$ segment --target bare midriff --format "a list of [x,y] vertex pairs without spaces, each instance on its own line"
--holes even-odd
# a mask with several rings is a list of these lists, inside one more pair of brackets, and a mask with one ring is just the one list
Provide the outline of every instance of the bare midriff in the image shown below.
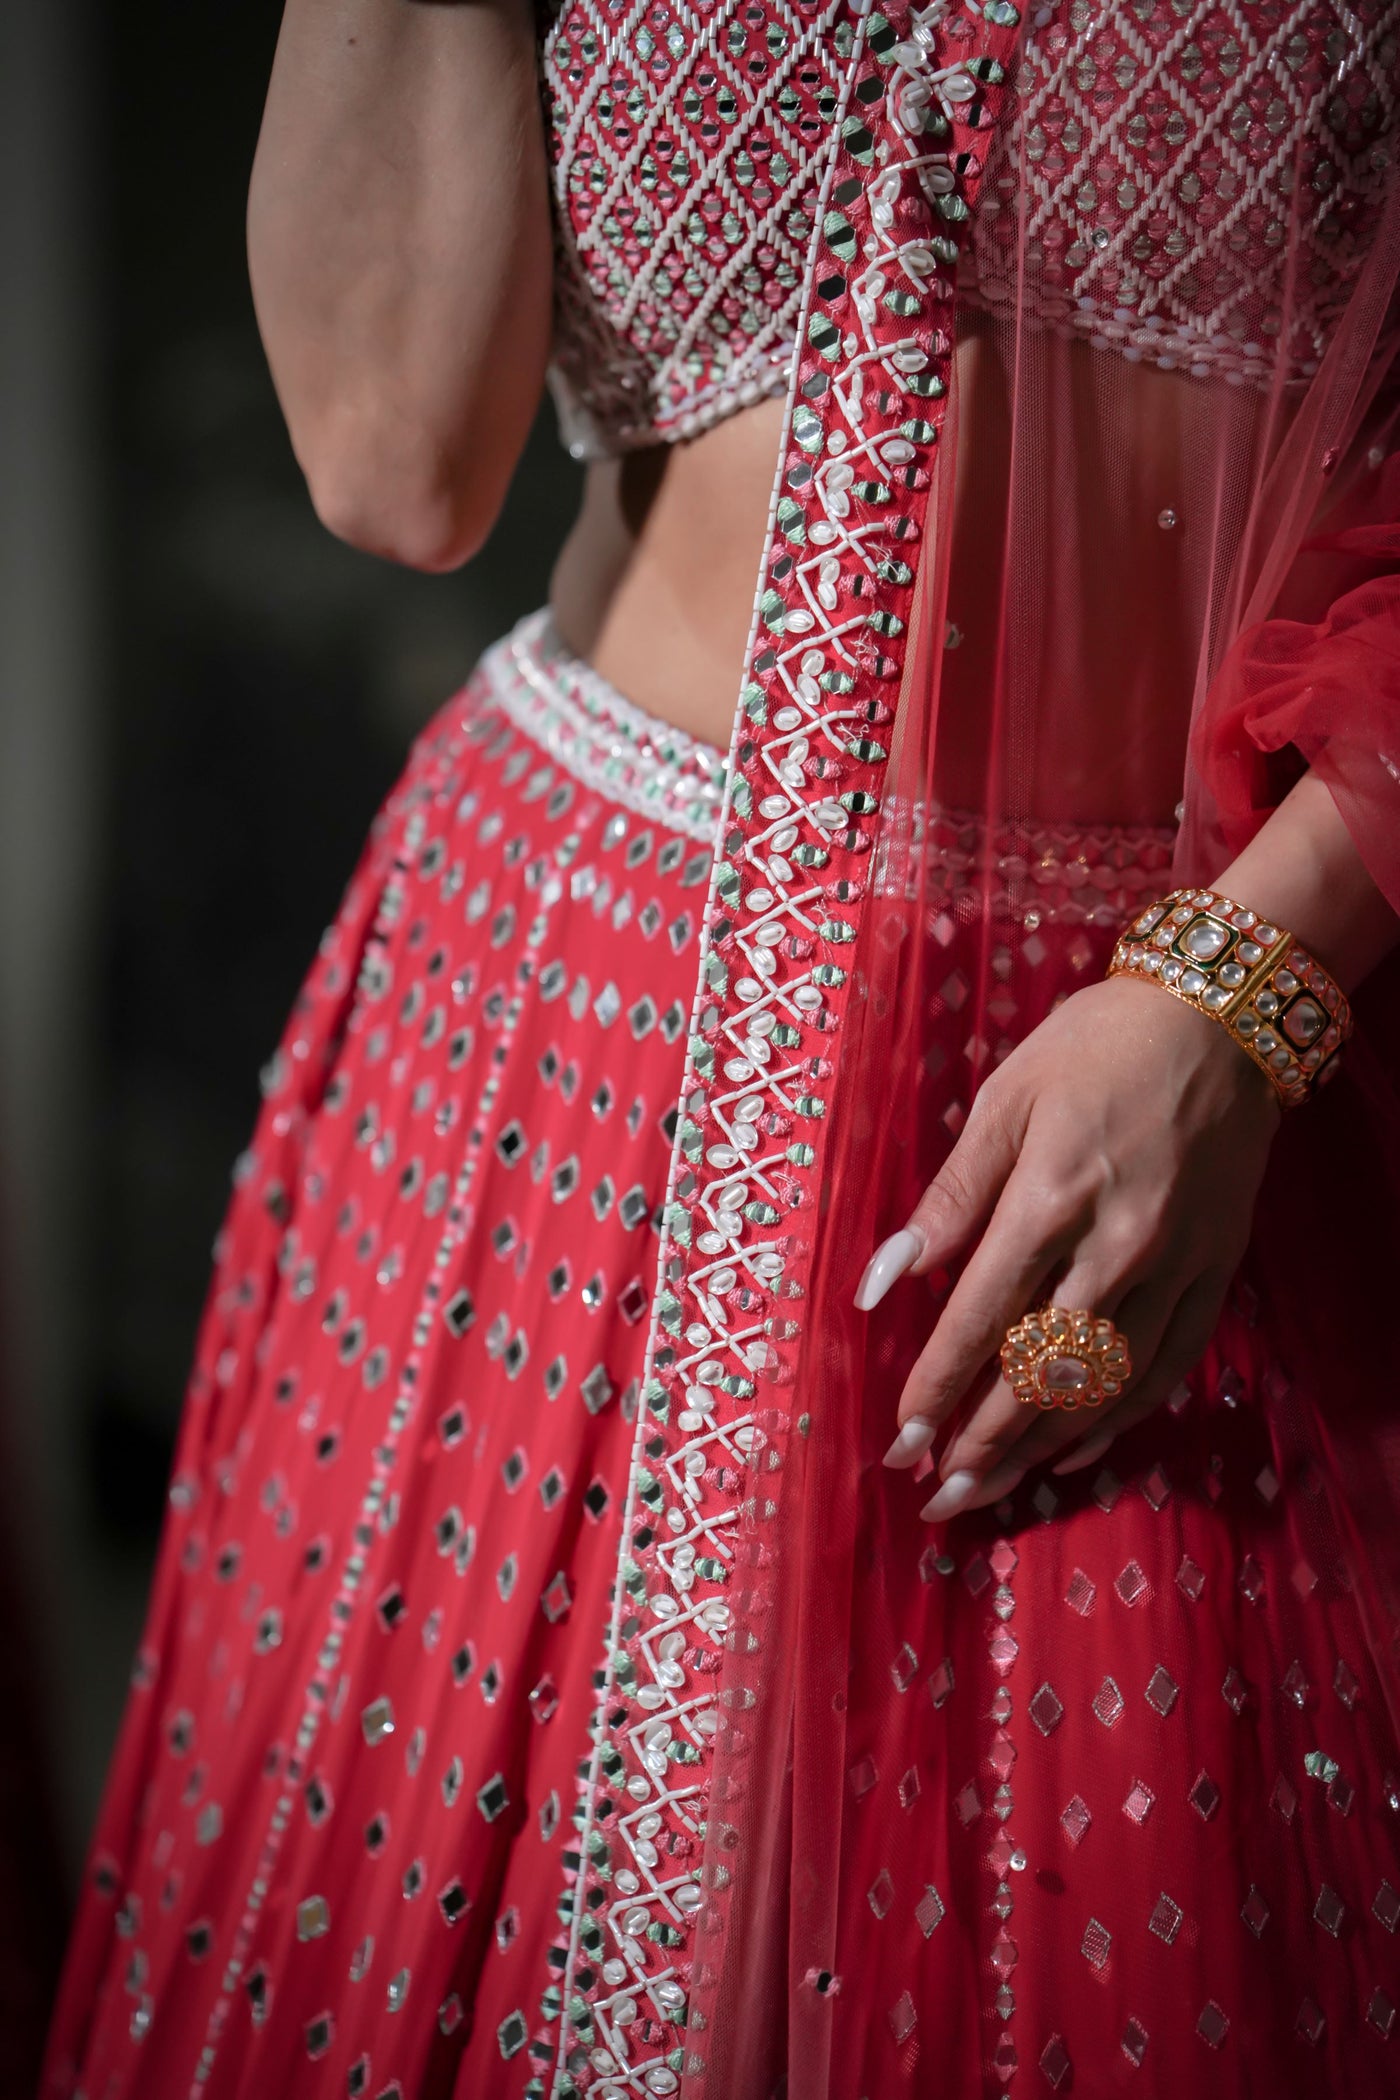
[[[1005,352],[974,313],[956,351],[957,473],[947,615],[951,647],[941,648],[937,791],[944,804],[983,811],[997,802],[1051,819],[1138,824],[1171,823],[1181,786],[1201,627],[1200,519],[1177,519],[1205,389],[1182,376],[1101,360],[1082,345],[1057,370],[1056,459],[1017,459]],[[634,703],[723,749],[728,747],[765,538],[784,405],[776,399],[736,413],[693,440],[592,463],[582,508],[553,573],[551,600],[563,639]],[[1019,780],[1007,783],[997,741],[1014,719]],[[1011,514],[1027,519],[1019,534],[1007,530]]]
[[783,422],[783,402],[772,399],[735,413],[690,441],[633,451],[589,465],[581,509],[556,564],[550,592],[555,621],[566,642],[633,703],[714,745],[727,750],[746,647]]

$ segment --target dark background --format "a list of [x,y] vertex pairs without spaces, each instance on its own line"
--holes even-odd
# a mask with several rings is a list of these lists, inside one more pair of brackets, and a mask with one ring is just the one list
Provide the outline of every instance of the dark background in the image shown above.
[[402,573],[338,545],[316,522],[291,455],[257,339],[244,263],[244,196],[281,7],[273,0],[153,0],[119,8],[89,0],[0,0],[0,1387],[9,1661],[24,1734],[0,1793],[10,1836],[31,1848],[20,1878],[42,1876],[58,1911],[72,1891],[136,1640],[188,1356],[231,1164],[251,1128],[257,1077],[374,813],[418,727],[463,680],[480,648],[541,596],[577,487],[545,407],[491,545],[468,569],[445,579]]

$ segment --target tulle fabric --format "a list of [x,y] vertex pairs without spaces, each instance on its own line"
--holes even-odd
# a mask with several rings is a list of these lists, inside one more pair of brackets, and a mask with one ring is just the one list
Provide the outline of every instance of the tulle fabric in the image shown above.
[[[706,1903],[695,1938],[684,2100],[756,2100],[773,2092],[846,2100],[827,1997],[850,1907],[863,1901],[837,1871],[851,1785],[850,1693],[863,1647],[881,1621],[881,1565],[861,1485],[889,1437],[900,1378],[932,1318],[923,1292],[876,1328],[851,1309],[852,1290],[873,1244],[902,1221],[953,1143],[971,1094],[1016,1039],[1005,1017],[1004,925],[1034,897],[1048,827],[1157,825],[1176,831],[1162,885],[1213,880],[1309,763],[1322,773],[1377,883],[1400,906],[1400,483],[1393,389],[1400,218],[1393,184],[1319,368],[1245,384],[1158,367],[1046,324],[1024,235],[1010,308],[959,301],[954,376],[930,485],[897,492],[919,545],[914,609],[854,954],[852,991],[833,1050],[827,1145],[797,1283],[803,1337],[795,1368],[758,1388],[765,1464],[744,1498],[706,1828]],[[1285,1379],[1273,1378],[1262,1401],[1275,1447],[1322,1485],[1310,1506],[1316,1553],[1360,1609],[1394,1726],[1400,1723],[1400,1451],[1375,1324],[1395,1269],[1400,1163],[1397,970],[1384,965],[1356,1001],[1359,1039],[1344,1078],[1282,1134],[1260,1206],[1248,1272]],[[949,907],[931,831],[951,811],[987,864],[978,906]],[[1078,907],[1094,944],[1123,916],[1123,898],[1084,869]],[[929,1128],[927,1075],[948,1057],[965,1059],[966,1089]],[[944,982],[959,909],[962,935],[957,987]]]
[[[1396,1721],[1400,1714],[1400,1456],[1381,1321],[1394,1290],[1400,1159],[1393,969],[1363,988],[1347,1074],[1280,1137],[1248,1262],[1200,1379],[1121,1462],[1135,1476],[1052,1491],[920,1537],[921,1482],[880,1468],[902,1378],[937,1312],[937,1289],[902,1288],[869,1320],[851,1306],[862,1265],[948,1156],[984,1079],[1059,999],[1100,972],[1140,887],[1213,880],[1306,763],[1320,769],[1380,886],[1400,902],[1394,303],[1400,253],[1391,36],[1373,0],[1280,18],[1270,3],[1036,6],[1040,63],[1063,74],[1057,109],[1023,130],[1019,188],[1006,149],[1024,89],[1014,0],[869,8],[861,0],[629,19],[634,74],[623,77],[621,11],[583,29],[566,159],[591,123],[619,183],[690,182],[749,88],[776,133],[711,168],[662,229],[675,308],[732,333],[766,297],[785,309],[792,271],[728,206],[730,180],[784,198],[784,241],[807,241],[797,353],[713,859],[651,1309],[606,1571],[613,1577],[571,1825],[553,1765],[541,1834],[565,1823],[559,1934],[537,1997],[476,2030],[482,2093],[706,2100],[859,2100],[896,2091],[1109,2090],[1140,2065],[1167,2091],[1215,2063],[1213,2091],[1249,2089],[1227,2039],[1279,2100],[1320,2089],[1290,2035],[1316,2047],[1328,1987],[1355,2015],[1324,2071],[1363,2092],[1400,2016]],[[261,1914],[290,1953],[293,1917],[256,1866],[236,1959],[217,1981],[216,2040]],[[1108,1780],[1095,1853],[1058,1781],[1074,1759]],[[367,1453],[366,1531],[413,1408],[407,1371],[388,1440]],[[1246,1841],[1276,1859],[1286,1898],[1232,1882]],[[286,1992],[278,2018],[320,2050],[319,2006]],[[913,1717],[949,1724],[914,1793]],[[520,1871],[535,1928],[555,1894],[549,1861]],[[411,1350],[444,1349],[433,1273]],[[307,1697],[330,1712],[339,1612]],[[1189,99],[1205,144],[1176,167],[1175,121]],[[107,2012],[137,2042],[150,2013],[133,1956],[133,2012]],[[871,1813],[894,1792],[925,1802],[917,1825]],[[311,1961],[335,1951],[308,1885]],[[441,1557],[412,1524],[391,1528],[403,1551]],[[1133,1768],[1176,1726],[1160,1779]],[[1114,125],[1138,159],[1129,180],[1107,143]],[[622,257],[631,202],[600,230]],[[1114,1911],[1117,1881],[1136,1892],[1132,1934]],[[1152,1947],[1175,1955],[1127,2001]],[[436,2017],[445,2042],[467,2009],[446,1998]],[[358,1535],[336,1604],[361,1587]],[[444,1932],[468,1891],[440,1883]],[[554,850],[556,899],[580,842]],[[407,1967],[378,2004],[398,2022]],[[1214,139],[1209,109],[1246,84]],[[1115,245],[1133,268],[1092,279]],[[258,2076],[257,2039],[229,2075]],[[358,1715],[371,1752],[386,1714]]]
[[1323,526],[1304,541],[1272,615],[1244,629],[1227,654],[1202,711],[1197,740],[1203,777],[1216,788],[1219,824],[1225,838],[1242,843],[1268,814],[1282,786],[1305,764],[1325,779],[1376,885],[1400,909],[1400,844],[1396,824],[1400,758],[1400,472],[1392,405],[1383,429],[1369,433],[1364,457],[1352,462],[1354,483],[1329,504]]

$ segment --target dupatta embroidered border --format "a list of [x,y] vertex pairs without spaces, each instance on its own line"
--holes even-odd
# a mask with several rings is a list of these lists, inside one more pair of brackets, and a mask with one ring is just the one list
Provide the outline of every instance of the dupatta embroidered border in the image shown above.
[[[687,2034],[687,1987],[698,1914],[730,1897],[744,1858],[702,1872],[724,1650],[737,1631],[731,1596],[747,1560],[764,1553],[756,1533],[792,1431],[805,1432],[795,1378],[836,1058],[905,649],[907,616],[953,353],[954,275],[1021,20],[1010,0],[873,9],[861,0],[823,12],[811,48],[848,52],[831,128],[820,212],[809,243],[799,357],[788,402],[712,877],[598,1700],[582,1780],[544,2029],[533,2037],[531,2095],[671,2093],[704,2072],[703,2034]],[[742,1638],[760,1640],[761,1598]]]

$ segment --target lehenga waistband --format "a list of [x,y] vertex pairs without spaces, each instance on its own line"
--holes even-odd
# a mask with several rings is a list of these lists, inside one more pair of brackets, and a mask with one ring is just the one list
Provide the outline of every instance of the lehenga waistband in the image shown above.
[[[482,658],[492,702],[560,767],[620,806],[708,845],[713,842],[724,795],[728,759],[718,748],[643,710],[567,648],[546,608],[527,616]],[[974,894],[1013,914],[1107,923],[1134,909],[1143,897],[1168,888],[1175,832],[1173,827],[991,818],[951,808],[906,808],[895,829],[908,837],[902,852],[887,846],[882,880],[893,881],[896,863],[909,875],[921,866],[932,903]]]
[[891,883],[901,867],[907,881],[918,879],[931,908],[972,896],[1000,915],[1033,925],[1044,921],[1115,926],[1170,887],[1176,827],[984,817],[956,810],[919,811],[908,823],[908,842],[903,851],[887,850],[885,866]]
[[718,749],[634,705],[565,646],[546,608],[525,618],[482,659],[497,703],[514,723],[573,776],[624,807],[704,843],[712,844],[724,794],[726,758]]

